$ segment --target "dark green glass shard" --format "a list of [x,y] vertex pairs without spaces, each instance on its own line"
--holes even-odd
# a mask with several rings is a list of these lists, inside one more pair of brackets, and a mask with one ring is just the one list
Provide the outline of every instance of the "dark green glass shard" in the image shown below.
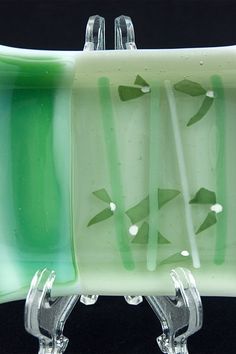
[[206,94],[206,90],[198,83],[194,82],[190,80],[185,79],[179,82],[174,85],[175,90],[179,91],[192,96],[200,96]]
[[162,206],[163,206],[168,202],[170,201],[180,194],[180,191],[171,189],[158,189],[158,206],[160,210]]
[[133,207],[127,210],[126,213],[126,214],[129,218],[133,224],[134,224],[142,220],[148,216],[149,214],[149,198],[147,195],[147,197]]
[[113,213],[110,208],[107,208],[103,210],[90,220],[87,226],[90,226],[94,224],[98,223],[107,219],[113,215]]
[[158,244],[170,244],[171,242],[167,239],[159,232],[158,233]]
[[188,256],[184,256],[179,252],[163,260],[160,264],[160,265],[171,264],[172,264],[189,261],[190,257]]
[[96,191],[93,192],[94,195],[99,199],[105,202],[110,203],[112,201],[109,195],[105,189],[103,188],[101,189],[100,189]]
[[194,124],[200,120],[206,115],[213,103],[214,99],[213,97],[206,96],[203,101],[201,106],[198,112],[191,118],[187,124],[188,127]]
[[200,226],[196,233],[197,234],[198,234],[203,231],[215,224],[217,222],[216,213],[214,211],[210,211],[212,212],[209,212],[207,216],[203,222]]
[[[133,238],[132,243],[143,244],[147,244],[148,242],[149,225],[146,221],[142,223],[141,227],[140,227],[138,232],[134,239]],[[158,244],[168,244],[171,242],[165,238],[159,231],[158,234]]]
[[144,95],[145,93],[141,91],[141,88],[128,86],[119,86],[118,89],[119,96],[122,101],[126,101],[137,98]]
[[215,204],[216,202],[216,196],[215,192],[209,190],[204,188],[201,188],[196,194],[193,199],[188,203],[193,204]]
[[135,85],[139,85],[145,87],[145,86],[149,86],[149,84],[139,75],[137,75],[134,83]]
[[147,222],[143,222],[137,234],[133,240],[132,239],[132,243],[143,244],[147,244],[148,242],[148,238],[149,226]]

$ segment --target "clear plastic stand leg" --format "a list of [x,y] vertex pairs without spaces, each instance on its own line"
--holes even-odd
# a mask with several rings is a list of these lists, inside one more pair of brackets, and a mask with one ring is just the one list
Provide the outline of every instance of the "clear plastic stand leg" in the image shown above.
[[37,272],[33,278],[29,292],[26,300],[25,309],[25,329],[31,334],[39,339],[39,354],[58,354],[64,353],[69,340],[63,335],[63,329],[66,321],[77,301],[79,297],[79,295],[51,298],[51,292],[54,280],[55,280],[55,272],[46,269]]
[[137,49],[135,42],[135,36],[133,24],[131,18],[127,16],[121,15],[115,19],[114,25],[115,27],[115,48],[116,50],[133,49]]
[[85,52],[87,50],[91,51],[92,50],[104,50],[105,48],[105,22],[104,18],[98,15],[97,15],[89,17],[87,24],[85,38],[85,43],[84,48]]
[[182,268],[178,268],[171,271],[171,276],[175,287],[176,293],[175,297],[162,296],[158,297],[154,296],[146,296],[146,299],[162,324],[163,334],[157,338],[157,342],[162,352],[169,354],[188,354],[187,343],[187,338],[196,332],[202,327],[203,315],[202,306],[200,296],[195,284],[194,278],[189,270]]

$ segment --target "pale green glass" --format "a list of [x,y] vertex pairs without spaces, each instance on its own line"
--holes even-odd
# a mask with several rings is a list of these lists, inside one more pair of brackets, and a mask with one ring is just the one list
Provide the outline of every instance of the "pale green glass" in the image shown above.
[[[192,269],[201,295],[236,295],[235,271],[236,263],[235,251],[236,171],[234,159],[236,145],[235,94],[235,47],[192,49],[80,52],[38,51],[0,47],[0,194],[1,198],[0,217],[0,303],[25,297],[36,269],[48,268],[56,271],[56,284],[53,290],[55,295],[79,293],[92,294],[139,294],[148,295],[169,294],[173,291],[169,273],[173,267],[182,266]],[[200,85],[207,92],[194,96],[176,89],[176,85],[184,80]],[[202,187],[216,195],[216,203],[189,203]],[[194,124],[187,126],[188,122],[198,111],[207,96],[208,112]],[[217,221],[202,232],[198,232],[209,212]],[[104,210],[103,214],[92,219]],[[124,89],[126,97],[121,96]]]

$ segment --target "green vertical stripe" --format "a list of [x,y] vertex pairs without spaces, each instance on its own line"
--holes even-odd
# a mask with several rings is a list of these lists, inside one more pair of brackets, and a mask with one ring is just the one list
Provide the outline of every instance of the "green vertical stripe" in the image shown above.
[[160,93],[158,84],[154,83],[151,87],[150,108],[150,115],[149,130],[150,134],[149,141],[149,229],[147,251],[147,266],[148,270],[153,271],[156,269],[157,260],[158,226],[158,149],[159,141],[158,137],[159,127],[159,101]]
[[[34,274],[38,269],[47,267],[56,271],[57,275],[57,281],[55,285],[75,280],[75,265],[74,265],[71,223],[70,188],[70,171],[71,163],[69,153],[71,143],[69,125],[70,116],[71,94],[67,87],[71,86],[73,71],[68,66],[65,60],[22,57],[0,55],[0,90],[1,132],[1,169],[3,178],[0,182],[2,207],[0,211],[1,229],[0,241],[3,243],[1,256],[3,260],[2,271],[0,275],[1,291],[1,302],[10,298],[10,290],[14,299],[24,295]],[[6,269],[9,270],[10,279],[5,277]]]
[[51,247],[56,247],[58,240],[58,222],[60,214],[61,197],[56,175],[53,152],[53,116],[54,90],[50,89],[45,89],[41,90],[37,89],[17,89],[13,91],[12,101],[11,124],[12,171],[13,194],[15,213],[17,223],[16,235],[19,248],[38,253],[46,253],[51,252]]
[[117,147],[117,143],[113,110],[110,89],[109,79],[104,77],[98,80],[100,98],[102,114],[102,119],[108,164],[112,194],[112,198],[117,207],[116,211],[114,213],[115,230],[117,239],[118,247],[123,264],[126,269],[131,270],[134,268],[134,263],[130,247],[128,235],[128,228],[125,221],[125,211],[123,197],[123,191],[121,179],[121,172],[119,166],[119,159]]
[[223,84],[220,76],[216,75],[211,78],[212,85],[215,95],[215,112],[217,132],[217,148],[216,150],[218,154],[217,158],[216,173],[216,192],[217,202],[223,206],[223,213],[218,214],[217,218],[216,231],[216,238],[215,249],[214,262],[217,264],[222,264],[225,260],[226,241],[227,231],[227,222],[226,215],[227,211],[226,198],[226,167],[225,144],[225,139],[226,133],[225,124],[226,116],[225,97]]

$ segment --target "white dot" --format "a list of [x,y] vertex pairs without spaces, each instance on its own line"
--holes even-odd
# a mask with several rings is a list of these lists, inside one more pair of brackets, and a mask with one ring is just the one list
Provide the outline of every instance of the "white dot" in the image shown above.
[[201,65],[205,64],[204,63],[201,59],[200,64]]
[[141,91],[144,93],[149,93],[150,91],[150,87],[149,86],[145,86],[141,88]]
[[211,97],[209,98],[214,98],[214,91],[210,90],[208,90],[206,94],[206,96]]
[[116,204],[112,202],[110,202],[110,205],[109,203],[111,211],[115,211],[116,209]]
[[185,257],[189,256],[189,252],[187,250],[183,250],[181,253],[181,255]]
[[129,228],[129,234],[133,236],[136,236],[138,232],[138,226],[136,225],[131,225]]
[[223,206],[222,205],[217,203],[217,204],[212,205],[210,209],[212,209],[210,210],[216,212],[214,213],[219,213],[223,211]]

